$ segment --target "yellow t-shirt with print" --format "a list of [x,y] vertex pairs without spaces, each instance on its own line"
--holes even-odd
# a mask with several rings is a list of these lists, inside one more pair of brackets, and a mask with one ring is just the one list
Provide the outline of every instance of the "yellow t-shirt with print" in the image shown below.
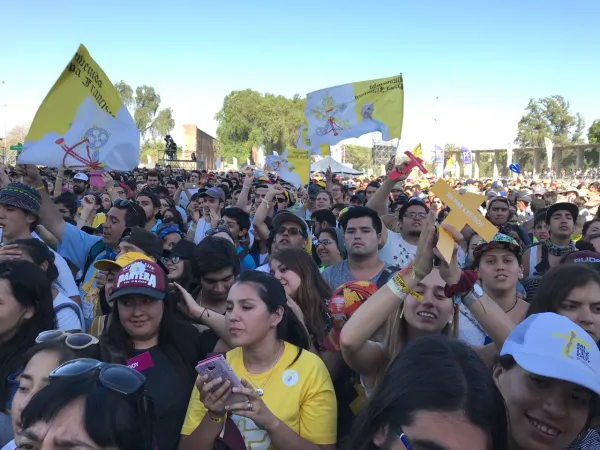
[[104,213],[99,213],[97,214],[96,214],[93,220],[91,227],[95,229],[96,228],[100,225],[103,225],[106,221],[106,214]]
[[[317,355],[304,350],[298,359],[292,364],[298,352],[298,347],[286,342],[283,354],[271,373],[270,370],[262,374],[248,374],[243,363],[241,348],[236,348],[226,353],[226,359],[238,377],[246,379],[254,387],[262,386],[264,393],[262,400],[272,413],[303,438],[317,445],[335,444],[337,437],[337,404],[332,381],[324,363]],[[241,432],[248,449],[257,450],[269,450],[273,448],[270,444],[270,438],[265,430],[260,429],[251,419],[233,414],[231,418]],[[207,411],[200,399],[198,389],[194,386],[181,434],[188,436],[197,428]]]

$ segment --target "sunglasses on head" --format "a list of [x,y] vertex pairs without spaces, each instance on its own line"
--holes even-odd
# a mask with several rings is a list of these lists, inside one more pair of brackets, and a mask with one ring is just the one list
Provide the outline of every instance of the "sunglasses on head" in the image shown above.
[[99,384],[104,387],[115,392],[126,395],[131,395],[141,390],[145,383],[146,379],[144,375],[128,367],[123,365],[105,363],[94,359],[82,358],[66,362],[50,373],[49,378],[51,380],[61,379],[85,375],[97,372]]
[[119,199],[115,199],[114,201],[113,199],[112,205],[119,208],[127,208],[129,207],[133,209],[133,211],[137,212],[136,208],[135,207],[135,202],[128,200]]
[[46,342],[64,340],[67,347],[77,350],[84,349],[99,343],[99,340],[94,336],[82,332],[72,333],[61,330],[49,330],[41,333],[37,336],[35,342],[39,344]]

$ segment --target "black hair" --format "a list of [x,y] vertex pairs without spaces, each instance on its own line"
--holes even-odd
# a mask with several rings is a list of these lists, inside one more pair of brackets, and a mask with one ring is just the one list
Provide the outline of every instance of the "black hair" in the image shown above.
[[48,262],[48,267],[45,272],[46,277],[51,284],[58,279],[59,273],[55,263],[55,255],[46,244],[37,239],[31,238],[29,239],[19,239],[10,243],[17,246],[28,254],[35,264],[39,266],[44,262]]
[[14,374],[21,366],[21,358],[23,354],[34,342],[40,332],[56,328],[51,285],[41,268],[31,262],[23,260],[0,261],[0,280],[5,280],[9,283],[11,293],[19,304],[23,307],[34,308],[34,315],[29,320],[23,320],[16,334],[9,340],[0,344],[0,405],[4,405],[8,399],[7,384],[9,375]]
[[153,192],[149,190],[146,189],[142,191],[136,196],[136,202],[138,198],[144,196],[149,198],[155,208],[159,208],[161,206],[160,201],[157,195]]
[[565,263],[557,266],[546,272],[541,278],[535,294],[528,309],[527,316],[534,314],[546,312],[557,312],[563,302],[574,288],[581,287],[593,282],[600,286],[600,273],[584,264],[572,263]]
[[311,219],[318,222],[326,222],[328,226],[333,228],[336,227],[336,219],[334,214],[328,209],[323,209],[312,212]]
[[85,404],[82,420],[84,429],[93,441],[100,447],[115,447],[121,450],[153,450],[152,428],[151,424],[154,418],[148,416],[149,412],[142,412],[140,405],[147,403],[142,399],[143,391],[130,395],[124,395],[103,387],[99,384],[96,372],[88,375],[74,376],[51,380],[49,384],[36,394],[22,412],[22,419],[24,428],[28,428],[38,422],[48,422],[55,418],[66,406],[79,398],[84,398]]
[[76,215],[78,207],[77,204],[77,198],[75,194],[69,191],[62,193],[53,199],[53,204],[61,204],[65,206],[69,211],[70,215],[73,217]]
[[382,222],[377,212],[370,208],[363,206],[356,206],[348,209],[346,213],[342,217],[340,221],[340,226],[345,232],[348,224],[349,220],[354,219],[365,217],[371,217],[373,226],[377,234],[382,233]]
[[222,212],[222,217],[230,217],[236,221],[241,230],[244,229],[248,232],[250,230],[251,224],[250,218],[249,214],[240,208],[236,207],[225,208]]
[[165,186],[159,185],[154,189],[154,191],[155,195],[159,197],[166,196],[168,199],[168,190]]
[[587,221],[585,222],[582,228],[582,235],[585,236],[592,223],[596,222],[600,222],[600,218],[598,217],[596,217],[589,221]]
[[146,175],[146,179],[147,181],[148,177],[157,177],[160,182],[161,178],[160,173],[154,170],[150,170]]
[[398,216],[399,220],[402,220],[407,211],[409,207],[414,206],[419,206],[423,208],[424,208],[425,212],[428,213],[429,209],[424,202],[420,199],[415,198],[411,198],[408,202],[404,203],[402,207],[400,208],[398,212]]
[[388,426],[388,438],[402,428],[414,422],[416,414],[422,411],[463,412],[469,422],[485,431],[491,441],[488,448],[492,450],[503,450],[507,448],[508,424],[503,398],[495,384],[489,371],[475,351],[463,342],[441,335],[421,337],[410,341],[390,365],[366,406],[360,413],[355,422],[352,434],[344,448],[355,450],[373,450],[378,448],[373,442],[373,437],[378,430]]
[[235,247],[229,240],[214,236],[205,237],[194,249],[194,255],[192,265],[192,270],[195,278],[199,280],[207,275],[232,266],[234,277],[240,273],[240,261]]
[[134,202],[130,201],[129,200],[129,204],[125,206],[121,206],[113,203],[112,207],[121,210],[125,210],[125,227],[130,228],[136,226],[144,228],[146,224],[145,212],[141,206]]
[[236,283],[248,283],[253,285],[256,289],[261,299],[265,304],[269,313],[274,313],[279,307],[283,308],[283,314],[282,319],[277,326],[277,338],[295,345],[299,348],[298,354],[290,366],[293,365],[300,356],[303,350],[308,350],[310,346],[309,336],[304,326],[287,304],[287,297],[283,287],[280,282],[273,276],[267,273],[255,270],[246,270],[237,278]]
[[178,180],[173,179],[169,179],[168,181],[167,179],[166,185],[174,185],[176,187],[180,186],[179,185],[177,181]]
[[[73,349],[67,346],[64,339],[59,339],[35,344],[25,352],[21,360],[21,367],[24,368],[35,355],[43,351],[54,352],[57,356],[58,367],[64,363],[73,359],[80,358],[87,358],[98,359],[100,355],[99,345],[91,345],[83,349]],[[81,332],[78,330],[73,330],[73,333]]]

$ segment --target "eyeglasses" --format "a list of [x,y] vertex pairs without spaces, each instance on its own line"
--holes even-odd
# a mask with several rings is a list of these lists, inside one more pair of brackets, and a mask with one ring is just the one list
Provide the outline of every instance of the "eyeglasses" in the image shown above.
[[400,429],[397,433],[398,436],[400,440],[403,444],[406,449],[407,450],[413,450],[413,448],[404,432]]
[[285,203],[287,200],[285,198],[277,197],[276,199],[278,203]]
[[37,336],[35,342],[39,344],[44,342],[57,341],[64,339],[66,346],[72,349],[79,350],[84,349],[99,343],[99,341],[96,337],[89,334],[78,332],[80,333],[71,333],[60,330],[49,330],[41,333]]
[[181,257],[176,255],[173,255],[169,256],[164,256],[160,258],[161,262],[166,265],[170,263],[173,264],[177,264],[180,262],[181,258]]
[[417,218],[424,219],[427,217],[427,213],[424,213],[408,212],[404,214],[404,217],[411,219]]
[[316,241],[316,245],[322,245],[326,246],[329,245],[334,244],[334,241],[330,239],[320,239]]
[[66,362],[50,373],[49,379],[53,380],[79,376],[99,372],[98,377],[98,381],[101,386],[118,393],[125,395],[131,395],[141,390],[145,383],[146,379],[144,375],[126,366],[101,362],[95,359],[81,358]]
[[298,228],[293,227],[289,227],[289,228],[281,226],[277,229],[277,233],[278,235],[282,235],[286,233],[286,232],[291,236],[303,235],[303,231]]

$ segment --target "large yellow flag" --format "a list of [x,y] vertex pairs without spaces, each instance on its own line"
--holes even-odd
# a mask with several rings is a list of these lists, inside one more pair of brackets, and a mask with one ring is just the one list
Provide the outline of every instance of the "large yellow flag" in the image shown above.
[[98,169],[103,167],[123,171],[131,170],[139,164],[140,134],[130,114],[112,83],[84,46],[80,45],[77,51],[43,101],[36,114],[18,159],[19,163],[83,169]]
[[304,125],[300,125],[298,132],[298,136],[296,142],[296,148],[302,150],[308,150],[310,153],[310,155],[330,156],[330,147],[326,144],[322,144],[317,147],[312,147],[310,139],[308,137],[308,128]]
[[308,137],[314,147],[323,144],[334,145],[344,139],[359,137],[364,134],[379,131],[384,141],[401,137],[403,119],[404,91],[402,75],[336,86],[309,93],[306,101],[305,114],[308,125]]

